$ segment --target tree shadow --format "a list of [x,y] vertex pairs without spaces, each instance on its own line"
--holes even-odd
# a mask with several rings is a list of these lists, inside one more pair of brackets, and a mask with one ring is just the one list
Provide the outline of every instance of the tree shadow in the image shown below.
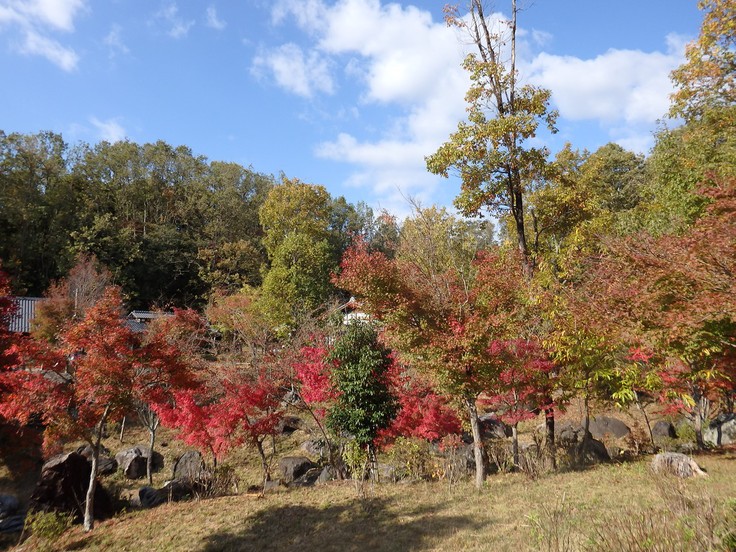
[[248,550],[270,551],[311,550],[348,552],[439,549],[443,540],[461,529],[478,528],[484,523],[469,516],[450,515],[442,512],[443,506],[421,507],[407,511],[404,507],[399,514],[390,508],[391,500],[380,498],[370,498],[343,504],[334,504],[326,506],[308,505],[292,505],[273,507],[257,513],[243,520],[243,528],[236,531],[222,531],[208,536],[200,550],[207,552],[218,552]]

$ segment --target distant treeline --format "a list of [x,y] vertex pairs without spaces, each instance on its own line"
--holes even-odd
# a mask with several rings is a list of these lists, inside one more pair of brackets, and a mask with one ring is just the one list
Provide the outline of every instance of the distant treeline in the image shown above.
[[[276,178],[232,162],[211,161],[183,146],[174,147],[164,142],[140,145],[129,141],[68,145],[58,133],[10,134],[0,131],[0,258],[4,270],[11,276],[14,294],[40,296],[52,282],[67,274],[79,253],[92,254],[111,271],[115,282],[123,287],[131,307],[172,306],[201,306],[214,288],[232,292],[246,285],[259,286],[269,264],[259,212],[269,193],[278,183]],[[343,198],[328,197],[327,221],[331,263],[335,267],[352,234],[370,233],[374,213],[364,205],[352,206]]]

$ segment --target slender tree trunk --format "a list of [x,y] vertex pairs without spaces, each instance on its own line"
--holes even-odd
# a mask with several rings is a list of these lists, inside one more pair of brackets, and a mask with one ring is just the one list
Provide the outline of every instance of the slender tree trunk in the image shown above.
[[587,391],[584,398],[584,414],[583,433],[583,437],[578,449],[578,461],[581,465],[585,462],[585,456],[590,440],[589,425],[590,427],[590,418],[589,397]]
[[652,447],[656,451],[657,448],[653,434],[651,423],[648,415],[644,407],[641,403],[638,393],[635,392],[635,398],[637,406],[641,412],[645,420]]
[[123,442],[126,425],[126,421],[127,417],[124,416],[121,423],[121,427],[119,437],[119,441],[122,445]]
[[473,438],[474,456],[476,466],[475,477],[475,485],[478,490],[482,489],[485,478],[485,468],[483,450],[483,444],[478,413],[474,397],[465,398],[466,407],[468,412],[471,428]]
[[709,417],[710,403],[709,399],[702,393],[699,393],[695,402],[694,415],[694,426],[696,439],[696,443],[699,449],[703,449],[706,448],[705,442],[703,438],[703,432],[704,426]]
[[262,443],[259,439],[256,439],[255,442],[260,458],[262,466],[263,474],[262,494],[265,494],[266,487],[266,483],[271,479],[270,469],[265,453]]
[[159,423],[156,415],[156,419],[149,427],[149,453],[147,459],[146,465],[147,475],[149,485],[153,484],[152,476],[153,468],[153,462],[154,448],[157,429]]
[[86,495],[85,508],[83,524],[84,530],[88,532],[92,530],[94,526],[94,497],[96,489],[96,478],[98,467],[100,446],[104,424],[109,413],[109,406],[107,406],[104,411],[98,426],[93,447],[93,453],[92,457],[90,479]]
[[[545,438],[545,448],[549,464],[552,470],[557,470],[555,446],[555,421],[554,406],[548,406],[544,408],[546,433]],[[548,398],[548,403],[551,403],[551,398]]]
[[512,448],[513,460],[514,468],[518,470],[520,467],[519,444],[518,439],[518,423],[514,423],[512,427]]

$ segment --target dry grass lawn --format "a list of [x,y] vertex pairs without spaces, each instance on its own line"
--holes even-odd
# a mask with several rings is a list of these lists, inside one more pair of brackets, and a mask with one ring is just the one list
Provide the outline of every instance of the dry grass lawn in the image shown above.
[[[556,550],[554,536],[569,538],[572,551],[588,547],[595,527],[606,527],[629,512],[662,511],[661,482],[651,475],[646,461],[598,466],[587,470],[550,475],[533,482],[519,475],[492,475],[481,493],[464,482],[450,490],[445,482],[367,485],[365,498],[358,498],[351,482],[337,482],[309,488],[281,490],[262,497],[247,494],[207,500],[165,505],[153,510],[127,513],[99,525],[87,535],[78,526],[67,532],[56,545],[59,550],[120,551],[144,549],[162,551],[313,551],[433,551],[489,551]],[[718,510],[736,496],[736,453],[695,457],[708,472],[710,477],[684,482],[682,491],[690,497],[710,496]],[[33,550],[37,548],[31,538],[18,549]],[[667,478],[664,485],[677,486],[680,482]]]

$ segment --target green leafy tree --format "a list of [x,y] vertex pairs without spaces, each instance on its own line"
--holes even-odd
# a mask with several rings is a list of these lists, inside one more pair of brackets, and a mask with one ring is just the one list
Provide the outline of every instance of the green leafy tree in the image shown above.
[[300,234],[316,242],[329,239],[330,233],[331,197],[323,186],[305,184],[296,179],[284,178],[284,183],[271,189],[259,211],[260,222],[264,232],[263,242],[270,259],[274,257],[280,245],[292,234]]
[[471,0],[468,14],[463,16],[455,9],[447,8],[447,23],[467,32],[478,52],[465,58],[464,66],[470,75],[471,86],[466,96],[468,117],[439,149],[426,159],[428,171],[447,177],[452,170],[461,178],[461,192],[454,203],[466,215],[477,215],[486,207],[495,215],[510,213],[514,223],[516,242],[522,257],[526,275],[532,274],[534,263],[527,241],[525,221],[525,196],[531,183],[543,177],[548,169],[548,150],[532,146],[530,141],[536,137],[540,124],[545,124],[553,133],[557,114],[549,109],[550,91],[529,85],[520,86],[516,65],[517,6],[512,0],[511,17],[497,33],[491,28],[492,23],[485,15],[482,0]]
[[261,296],[262,309],[272,321],[275,326],[290,328],[303,316],[322,307],[328,300],[334,289],[330,281],[330,275],[333,269],[331,249],[327,240],[314,241],[306,234],[294,233],[286,237],[273,252],[270,269],[264,278]]
[[356,443],[371,455],[373,444],[380,430],[389,427],[398,410],[398,400],[390,391],[389,377],[394,361],[389,349],[379,342],[377,331],[369,324],[357,322],[347,326],[344,333],[339,336],[327,358],[328,362],[335,363],[331,375],[338,397],[328,413],[327,422],[332,429],[338,432],[346,432],[354,436]]

